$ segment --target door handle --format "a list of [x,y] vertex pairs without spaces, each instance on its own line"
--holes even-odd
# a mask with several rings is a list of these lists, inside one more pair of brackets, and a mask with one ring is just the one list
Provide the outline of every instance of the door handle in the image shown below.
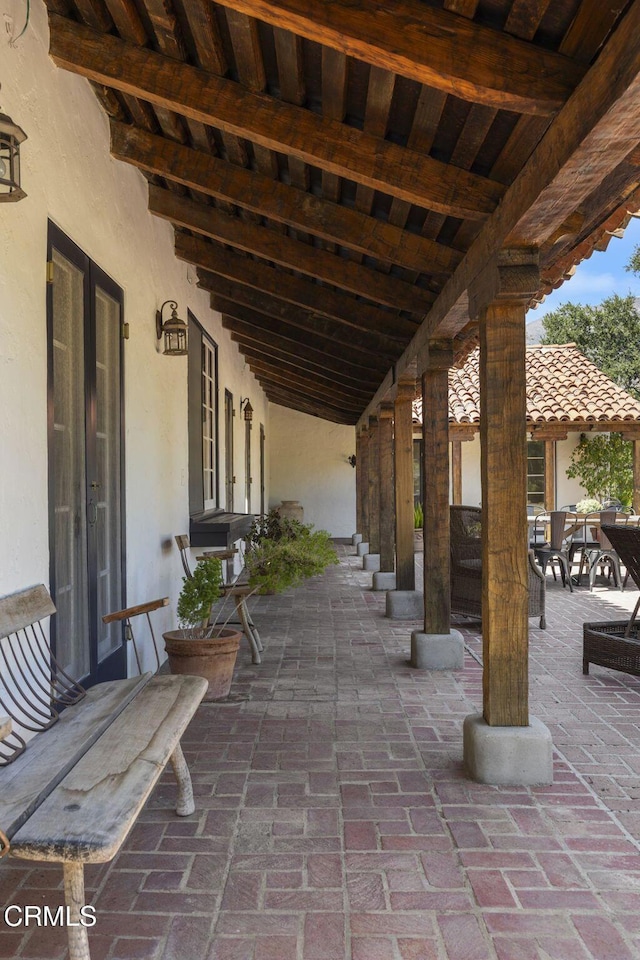
[[97,521],[97,506],[95,502],[91,499],[88,504],[87,511],[87,521],[90,526],[94,526]]

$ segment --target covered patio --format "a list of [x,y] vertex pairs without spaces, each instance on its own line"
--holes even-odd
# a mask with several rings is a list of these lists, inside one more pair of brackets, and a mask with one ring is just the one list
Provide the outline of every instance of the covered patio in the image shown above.
[[[481,704],[481,637],[478,627],[459,622],[465,640],[464,669],[427,674],[407,667],[407,628],[385,618],[383,597],[369,589],[370,580],[351,546],[340,547],[341,564],[292,592],[255,601],[265,643],[264,664],[254,668],[246,655],[238,669],[228,702],[201,706],[184,742],[196,789],[196,813],[178,823],[172,811],[173,784],[168,777],[156,791],[117,859],[100,869],[87,869],[87,886],[99,916],[91,938],[93,958],[115,960],[443,960],[633,960],[640,955],[640,801],[638,796],[640,679],[595,667],[587,678],[581,672],[581,621],[620,617],[636,602],[637,590],[569,593],[549,580],[547,631],[530,630],[531,706],[553,732],[554,784],[546,787],[496,787],[471,783],[462,769],[462,718]],[[58,903],[62,895],[59,867],[4,861],[0,886],[5,903]],[[66,955],[66,931],[47,928],[13,930],[0,926],[0,956],[60,960]]]

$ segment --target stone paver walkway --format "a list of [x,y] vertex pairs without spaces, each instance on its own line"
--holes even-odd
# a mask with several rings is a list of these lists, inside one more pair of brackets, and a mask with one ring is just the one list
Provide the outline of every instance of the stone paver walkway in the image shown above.
[[[197,797],[197,813],[182,821],[171,813],[172,779],[164,778],[115,862],[86,872],[98,920],[90,935],[93,960],[587,960],[640,960],[640,680],[595,667],[588,678],[581,673],[582,621],[627,617],[638,592],[582,589],[571,595],[549,579],[547,630],[531,629],[531,711],[551,728],[556,749],[554,785],[546,788],[496,788],[467,781],[461,763],[461,720],[481,707],[481,638],[477,626],[461,625],[467,648],[463,671],[434,673],[411,670],[406,663],[412,624],[385,620],[383,596],[370,591],[371,576],[347,546],[339,566],[291,594],[257,600],[255,613],[266,647],[263,665],[251,666],[244,647],[229,702],[201,706],[185,743]],[[0,867],[0,904],[60,904],[60,868],[3,861]],[[0,957],[64,958],[66,932],[49,928],[10,930],[0,916]]]

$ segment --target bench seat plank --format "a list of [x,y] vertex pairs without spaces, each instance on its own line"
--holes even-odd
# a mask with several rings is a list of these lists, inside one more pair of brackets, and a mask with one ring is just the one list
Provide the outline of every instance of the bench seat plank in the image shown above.
[[83,700],[64,711],[54,726],[38,734],[29,742],[28,747],[14,762],[2,767],[0,798],[0,828],[10,839],[50,792],[52,788],[66,776],[78,760],[101,735],[113,720],[151,679],[152,673],[141,676],[98,684],[90,689]]
[[107,862],[116,854],[174,750],[207,689],[207,683],[202,677],[162,675],[154,677],[109,727],[14,836],[11,851],[14,857],[32,860],[75,862]]

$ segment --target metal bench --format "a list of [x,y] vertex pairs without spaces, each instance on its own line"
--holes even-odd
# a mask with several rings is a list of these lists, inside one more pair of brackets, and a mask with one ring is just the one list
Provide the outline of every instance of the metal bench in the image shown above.
[[168,762],[172,765],[178,785],[176,813],[184,817],[195,811],[190,775],[179,741],[206,691],[206,681],[199,677],[145,674],[134,678],[105,682],[85,691],[54,659],[42,622],[56,612],[46,588],[42,584],[0,600],[0,715],[0,748],[0,854],[27,860],[57,862],[63,865],[65,900],[67,911],[70,960],[89,960],[88,930],[84,923],[84,864],[110,861],[115,856]]

